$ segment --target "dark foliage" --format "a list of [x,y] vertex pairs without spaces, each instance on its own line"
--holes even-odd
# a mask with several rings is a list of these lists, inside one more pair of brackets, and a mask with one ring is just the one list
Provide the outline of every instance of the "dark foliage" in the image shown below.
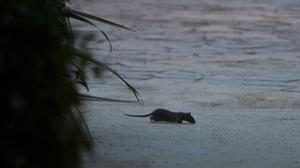
[[0,144],[2,160],[0,164],[0,167],[4,168],[9,167],[14,168],[39,168],[43,167],[60,168],[75,168],[80,166],[80,155],[82,151],[90,148],[90,142],[83,128],[79,117],[75,115],[73,109],[75,105],[79,105],[78,96],[74,80],[71,79],[69,66],[73,59],[73,54],[72,37],[69,31],[68,23],[64,16],[65,1],[61,0],[26,0],[10,1],[0,1],[0,73],[1,81],[0,94],[2,98],[1,103],[1,108],[0,129],[1,135]]
[[[76,113],[76,107],[80,106],[80,101],[87,97],[79,93],[75,86],[79,83],[87,87],[84,71],[85,67],[89,63],[100,68],[110,71],[119,77],[133,92],[137,96],[138,93],[115,71],[94,59],[84,52],[74,48],[73,44],[74,40],[69,22],[69,16],[92,25],[91,19],[115,26],[122,26],[106,20],[74,10],[65,7],[66,0],[2,0],[0,3],[0,72],[1,82],[0,93],[1,97],[0,140],[1,157],[0,168],[36,168],[73,168],[80,167],[80,157],[83,151],[91,149],[91,144],[83,125],[82,119],[80,113]],[[109,40],[105,33],[101,29],[101,33]]]

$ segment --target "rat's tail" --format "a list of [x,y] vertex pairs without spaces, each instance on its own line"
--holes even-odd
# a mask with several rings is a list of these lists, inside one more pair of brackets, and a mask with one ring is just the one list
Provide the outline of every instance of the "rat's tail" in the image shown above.
[[136,115],[123,113],[124,115],[132,117],[147,117],[152,115],[152,113],[147,114],[143,115]]

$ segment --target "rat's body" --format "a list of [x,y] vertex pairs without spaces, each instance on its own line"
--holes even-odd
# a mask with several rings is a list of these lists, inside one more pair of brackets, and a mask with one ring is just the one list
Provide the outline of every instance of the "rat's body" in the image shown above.
[[164,121],[177,123],[181,123],[184,121],[186,121],[190,123],[195,123],[195,119],[191,116],[191,113],[175,112],[171,112],[167,110],[163,109],[156,109],[151,113],[144,115],[137,115],[125,114],[123,115],[134,117],[146,117],[150,116],[150,118],[151,122],[156,121]]

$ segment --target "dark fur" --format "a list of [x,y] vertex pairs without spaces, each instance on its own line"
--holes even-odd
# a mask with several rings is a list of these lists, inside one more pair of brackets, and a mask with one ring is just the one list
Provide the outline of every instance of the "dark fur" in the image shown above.
[[184,121],[186,121],[190,123],[195,123],[195,119],[191,116],[191,113],[175,112],[171,112],[167,110],[163,109],[156,109],[151,113],[143,115],[139,115],[125,114],[124,112],[124,115],[134,117],[146,117],[150,116],[150,118],[151,122],[156,121],[164,121],[177,123],[181,123]]

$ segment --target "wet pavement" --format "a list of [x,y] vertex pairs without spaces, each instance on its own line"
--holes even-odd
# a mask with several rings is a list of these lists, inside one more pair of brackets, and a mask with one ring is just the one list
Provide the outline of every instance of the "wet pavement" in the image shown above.
[[[300,138],[300,115],[298,111],[300,104],[300,0],[268,0],[262,2],[255,0],[110,0],[75,2],[73,7],[117,22],[133,28],[137,32],[131,32],[101,25],[111,39],[114,51],[109,54],[109,46],[100,33],[96,41],[90,43],[89,47],[98,59],[107,63],[138,89],[144,101],[144,105],[109,102],[94,102],[88,103],[87,119],[96,142],[95,156],[87,162],[88,167],[220,167],[279,167],[299,167],[300,145],[296,140]],[[122,112],[138,114],[148,113],[157,108],[165,108],[175,111],[191,111],[198,122],[194,125],[151,124],[148,118],[137,119],[124,117]],[[91,78],[89,82],[91,89],[89,94],[103,97],[134,100],[133,96],[117,77],[106,72],[101,78]],[[84,25],[77,25],[77,31],[98,33],[95,28]]]

